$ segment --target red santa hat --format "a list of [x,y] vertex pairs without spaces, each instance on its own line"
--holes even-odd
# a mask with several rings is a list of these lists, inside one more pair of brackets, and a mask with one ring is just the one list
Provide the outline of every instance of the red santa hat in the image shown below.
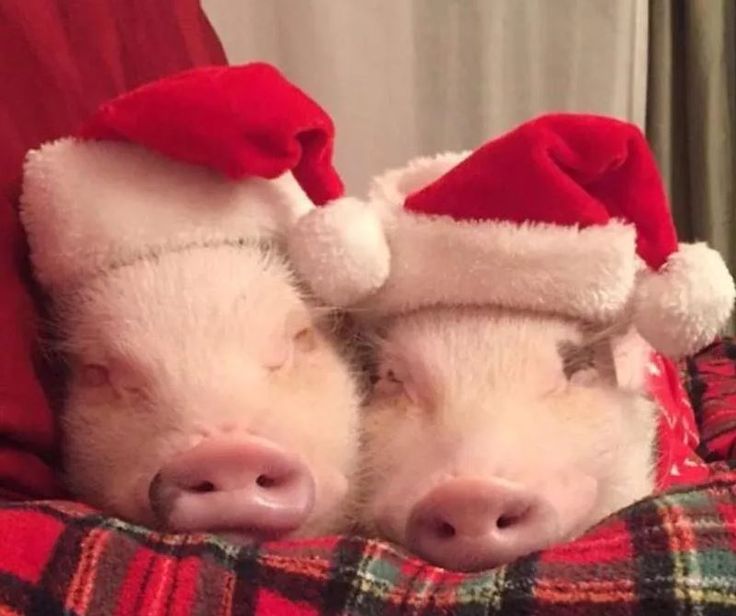
[[417,160],[402,170],[389,172],[375,182],[367,202],[344,198],[306,214],[292,231],[289,244],[293,263],[319,296],[335,305],[369,310],[374,315],[385,315],[433,305],[489,304],[507,308],[550,312],[598,324],[631,318],[639,333],[660,351],[673,357],[694,351],[714,338],[731,314],[735,294],[734,283],[720,255],[702,243],[679,245],[656,164],[643,136],[637,127],[609,118],[588,115],[556,114],[537,118],[471,152]]
[[268,64],[257,63],[234,67],[209,67],[193,69],[148,84],[103,105],[75,136],[47,144],[27,155],[20,212],[28,234],[33,264],[42,284],[59,289],[85,280],[90,275],[145,253],[155,253],[193,244],[227,242],[278,235],[311,207],[342,195],[342,183],[332,164],[334,130],[332,120],[320,106]]

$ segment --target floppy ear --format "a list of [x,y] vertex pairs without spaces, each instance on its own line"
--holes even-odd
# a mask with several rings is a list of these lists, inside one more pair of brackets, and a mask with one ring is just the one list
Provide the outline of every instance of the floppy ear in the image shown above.
[[609,341],[618,387],[629,390],[644,393],[648,391],[647,381],[649,366],[654,349],[648,341],[643,338],[634,325],[630,324],[612,333],[609,337]]

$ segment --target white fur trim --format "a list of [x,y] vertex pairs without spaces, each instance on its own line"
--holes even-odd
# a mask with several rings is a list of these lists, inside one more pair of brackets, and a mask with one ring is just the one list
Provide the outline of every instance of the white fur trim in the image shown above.
[[545,224],[521,225],[504,222],[460,222],[448,217],[418,215],[401,209],[406,196],[434,181],[467,157],[467,151],[415,159],[402,169],[388,171],[373,181],[368,204],[347,198],[317,209],[298,222],[290,242],[292,262],[317,295],[336,306],[365,308],[376,314],[396,313],[438,304],[490,304],[517,309],[541,310],[593,321],[606,321],[617,316],[625,308],[633,292],[637,265],[634,227],[617,222],[584,229]]
[[726,323],[732,311],[736,294],[733,280],[720,254],[703,243],[681,244],[678,251],[670,256],[667,262],[659,272],[643,271],[637,287],[635,301],[635,324],[639,332],[659,351],[672,357],[677,357],[696,352],[715,338]]
[[504,222],[459,222],[448,217],[424,217],[400,210],[393,225],[386,226],[393,265],[387,282],[376,295],[365,302],[364,307],[381,312],[402,312],[425,306],[440,304],[491,304],[508,308],[546,311],[592,321],[606,321],[618,315],[625,307],[633,290],[636,270],[634,228],[614,221],[607,225],[581,229],[544,224],[520,225]]
[[165,248],[193,242],[269,236],[280,233],[313,206],[289,172],[271,181],[255,178],[234,183],[207,169],[177,162],[132,144],[61,139],[29,153],[25,166],[21,216],[29,237],[32,260],[41,284],[57,287],[73,283],[113,262],[152,248]]
[[389,274],[391,257],[378,212],[365,203],[355,199],[345,198],[334,202],[326,207],[313,210],[299,220],[289,235],[289,249],[290,257],[300,275],[309,282],[311,288],[323,301],[338,306],[347,306],[357,302],[381,287]]

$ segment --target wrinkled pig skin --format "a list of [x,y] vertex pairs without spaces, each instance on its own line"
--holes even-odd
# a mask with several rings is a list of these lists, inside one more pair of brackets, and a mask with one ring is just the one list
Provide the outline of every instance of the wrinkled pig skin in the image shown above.
[[654,405],[635,386],[622,386],[617,374],[614,344],[601,333],[594,339],[580,325],[553,317],[505,312],[494,308],[432,308],[393,318],[373,331],[376,347],[377,383],[364,411],[360,471],[351,498],[352,515],[359,527],[405,546],[428,561],[445,568],[472,571],[494,567],[550,545],[573,538],[609,514],[649,494],[653,488],[653,444],[656,414]]
[[62,414],[65,473],[70,490],[88,503],[126,519],[170,531],[212,531],[238,541],[307,536],[329,532],[340,525],[348,480],[355,463],[359,393],[353,369],[323,317],[328,311],[314,307],[301,295],[286,263],[272,244],[202,246],[141,258],[108,271],[58,302],[59,321],[71,370],[68,396]]

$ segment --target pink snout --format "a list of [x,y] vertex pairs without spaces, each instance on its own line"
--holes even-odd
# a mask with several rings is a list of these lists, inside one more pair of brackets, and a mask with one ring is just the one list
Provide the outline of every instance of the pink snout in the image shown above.
[[208,439],[171,459],[156,475],[150,483],[149,498],[151,508],[162,527],[176,531],[192,531],[223,532],[247,540],[253,540],[277,538],[297,529],[303,524],[313,508],[315,489],[313,477],[305,465],[295,456],[264,439],[252,437],[245,439]]
[[475,571],[492,568],[544,547],[554,541],[557,530],[557,518],[551,507],[520,485],[498,479],[453,479],[442,484],[431,491],[412,508],[407,525],[407,539],[409,547],[419,556],[441,567],[463,571]]

